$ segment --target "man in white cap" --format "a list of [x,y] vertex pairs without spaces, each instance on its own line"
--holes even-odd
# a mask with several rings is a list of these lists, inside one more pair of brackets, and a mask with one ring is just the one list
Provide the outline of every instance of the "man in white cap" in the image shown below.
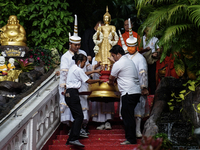
[[141,118],[146,116],[149,115],[148,105],[147,100],[147,95],[149,94],[148,87],[148,74],[147,76],[148,71],[146,59],[145,60],[144,56],[137,51],[137,38],[133,37],[131,25],[130,18],[128,19],[129,25],[129,37],[126,41],[128,48],[127,47],[128,52],[126,55],[127,57],[133,61],[136,67],[140,83],[141,92],[140,101],[137,105],[135,109],[136,127],[136,136],[138,137],[142,137],[140,126],[141,126]]
[[[59,85],[60,103],[61,119],[62,120],[60,121],[70,126],[70,122],[74,122],[72,121],[74,120],[72,116],[69,108],[66,104],[64,95],[63,94],[63,93],[67,87],[66,86],[66,82],[69,68],[74,64],[75,64],[75,61],[71,59],[74,55],[74,53],[80,53],[86,56],[87,57],[86,51],[80,50],[81,43],[81,39],[78,35],[77,17],[75,14],[74,32],[73,36],[70,36],[69,39],[69,43],[70,47],[68,51],[64,54],[63,54],[61,58],[60,71],[60,81]],[[83,126],[86,126],[89,120],[89,117],[88,112],[89,108],[88,104],[87,97],[86,95],[80,95],[81,105],[83,110],[84,118]],[[87,60],[86,64],[83,69],[86,73],[88,75],[94,72],[96,72],[96,74],[99,70],[90,71],[92,70],[92,66],[90,65],[88,61]],[[79,92],[86,91],[88,90],[88,85],[85,83],[80,87]],[[80,135],[80,136],[84,137],[88,137],[84,131],[82,129]]]

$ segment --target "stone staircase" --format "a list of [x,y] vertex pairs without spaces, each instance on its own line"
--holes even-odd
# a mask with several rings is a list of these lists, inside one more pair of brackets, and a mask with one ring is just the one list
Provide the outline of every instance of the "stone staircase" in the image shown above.
[[67,125],[61,124],[59,128],[60,129],[59,133],[53,141],[51,145],[48,146],[48,150],[74,150],[78,149],[91,150],[132,150],[137,147],[140,142],[140,139],[138,139],[138,144],[134,145],[120,145],[121,142],[125,141],[125,133],[123,123],[120,119],[115,117],[115,119],[111,122],[112,126],[112,130],[98,130],[95,128],[99,125],[97,123],[93,122],[89,122],[89,124],[88,124],[90,135],[89,133],[89,138],[83,138],[79,139],[80,142],[86,146],[83,148],[71,145],[66,146],[65,144],[68,138],[68,130],[66,126]]

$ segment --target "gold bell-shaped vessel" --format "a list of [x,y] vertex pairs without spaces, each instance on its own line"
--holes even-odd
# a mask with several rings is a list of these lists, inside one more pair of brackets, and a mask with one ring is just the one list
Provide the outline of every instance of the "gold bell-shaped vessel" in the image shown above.
[[109,85],[107,82],[109,79],[110,71],[101,71],[101,75],[100,79],[104,81],[103,83],[98,83],[90,84],[89,87],[89,91],[91,91],[91,93],[88,97],[88,100],[94,101],[105,102],[110,102],[119,101],[120,99],[120,94],[118,89],[117,84],[113,85]]

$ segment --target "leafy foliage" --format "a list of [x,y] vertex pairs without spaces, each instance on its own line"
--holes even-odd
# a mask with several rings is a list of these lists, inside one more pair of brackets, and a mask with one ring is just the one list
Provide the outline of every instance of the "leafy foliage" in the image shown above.
[[34,69],[33,67],[33,63],[28,61],[28,57],[27,59],[23,60],[25,59],[14,60],[20,65],[20,69],[24,72],[28,72]]
[[47,71],[53,68],[54,68],[55,61],[54,63],[53,57],[51,51],[51,50],[40,47],[33,47],[35,48],[31,48],[28,56],[29,58],[33,58],[34,60],[34,65],[38,66],[42,65],[43,67],[43,64],[46,70]]
[[[182,85],[185,86],[185,89],[179,92],[178,95],[174,93],[171,94],[172,99],[168,102],[169,108],[172,112],[174,109],[174,107],[179,105],[180,106],[181,106],[187,95],[196,90],[196,86],[197,88],[200,84],[200,73],[198,73],[198,77],[199,76],[196,80],[189,80],[184,84]],[[181,112],[183,109],[182,107]]]
[[39,46],[44,48],[45,47],[49,49],[54,48],[58,49],[60,52],[65,51],[64,45],[68,42],[68,32],[72,30],[71,29],[69,23],[73,22],[73,18],[68,10],[69,5],[66,0],[56,0],[58,1],[50,0],[29,0],[25,1],[25,0],[20,1],[18,0],[8,1],[0,0],[0,7],[2,7],[5,9],[0,9],[1,16],[0,17],[0,26],[4,26],[6,23],[10,15],[17,15],[18,19],[19,20],[21,25],[25,28],[27,35],[27,43],[28,47],[32,47]]
[[162,133],[159,133],[153,136],[148,136],[150,137],[143,136],[141,142],[136,149],[137,150],[167,150],[172,149],[172,144],[170,140],[168,138],[166,134]]
[[172,149],[172,145],[173,147],[172,143],[168,138],[167,134],[163,133],[158,133],[152,137],[155,139],[162,138],[162,144],[160,149],[163,150],[167,150]]
[[[146,27],[150,27],[148,35],[149,39],[156,35],[160,39],[158,43],[159,46],[162,47],[163,51],[160,61],[162,62],[165,58],[165,57],[171,53],[176,60],[181,58],[184,63],[186,69],[187,68],[195,73],[199,70],[200,64],[199,60],[196,56],[200,54],[199,48],[200,40],[200,1],[194,0],[186,1],[188,0],[157,0],[159,1],[151,0],[141,0],[137,1],[138,15],[142,12],[144,8],[149,10],[149,14],[147,18],[144,22],[140,27],[138,31],[139,34],[142,35]],[[194,57],[193,59],[189,59],[184,56],[182,51]],[[175,67],[180,64],[178,60],[174,62]],[[153,10],[152,12],[152,8],[154,8]],[[179,68],[181,67],[176,67]]]
[[160,150],[161,146],[163,141],[162,138],[158,138],[156,139],[151,136],[148,137],[144,136],[143,137],[141,141],[141,142],[140,146],[139,144],[136,150]]
[[141,13],[141,17],[139,19],[137,16],[137,10],[135,6],[135,0],[94,0],[90,1],[84,0],[79,1],[79,3],[74,3],[74,0],[67,0],[70,5],[70,6],[69,10],[72,12],[77,14],[78,18],[79,26],[78,24],[79,31],[79,35],[81,36],[85,30],[85,29],[94,27],[97,21],[102,20],[103,20],[103,15],[105,14],[106,10],[106,6],[108,6],[109,12],[111,16],[112,22],[111,20],[111,24],[115,26],[117,30],[119,29],[123,29],[124,24],[124,20],[125,20],[130,17],[134,24],[133,30],[136,31],[139,27],[143,21],[144,18],[146,18],[146,13],[144,16],[144,12]]

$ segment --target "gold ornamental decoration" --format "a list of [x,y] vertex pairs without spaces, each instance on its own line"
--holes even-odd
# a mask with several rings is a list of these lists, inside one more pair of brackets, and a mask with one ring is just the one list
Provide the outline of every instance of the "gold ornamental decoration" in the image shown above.
[[110,70],[110,67],[111,63],[109,59],[108,61],[108,57],[111,57],[111,55],[109,51],[112,47],[112,46],[116,45],[119,39],[119,38],[116,32],[116,27],[112,25],[110,25],[111,20],[111,16],[108,11],[108,6],[106,9],[106,12],[103,17],[104,25],[105,26],[99,26],[96,33],[95,34],[94,33],[93,40],[95,44],[94,51],[96,55],[95,56],[95,60],[97,61],[101,61],[101,65],[106,69],[103,70]]
[[88,97],[88,99],[92,101],[109,102],[118,101],[120,100],[120,96],[119,91],[117,87],[117,84],[113,85],[108,85],[107,81],[109,80],[110,72],[112,63],[111,62],[108,58],[111,57],[110,50],[112,47],[112,46],[116,45],[119,39],[119,38],[116,32],[116,27],[112,25],[110,25],[111,20],[111,16],[108,11],[108,7],[106,8],[106,12],[103,17],[104,24],[103,26],[99,26],[96,33],[94,34],[93,39],[93,40],[95,44],[94,50],[95,54],[95,59],[97,62],[101,62],[101,65],[103,69],[101,72],[101,76],[99,78],[105,82],[101,83],[90,84],[88,89],[92,92],[91,93]]
[[26,46],[26,33],[24,27],[19,24],[19,19],[18,21],[17,16],[13,15],[10,15],[6,25],[1,28],[0,29],[0,40],[1,46],[11,45],[14,46]]

